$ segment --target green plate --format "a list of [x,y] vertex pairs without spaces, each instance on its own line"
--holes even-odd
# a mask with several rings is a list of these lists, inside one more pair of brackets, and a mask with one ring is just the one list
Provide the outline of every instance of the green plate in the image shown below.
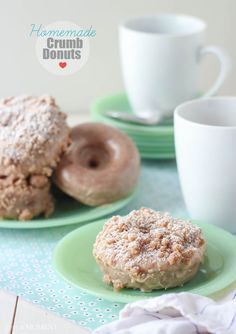
[[82,223],[86,222],[93,221],[100,218],[110,214],[120,209],[129,203],[133,199],[135,192],[128,197],[124,199],[108,204],[97,207],[89,207],[81,204],[75,200],[69,197],[62,194],[57,195],[56,200],[56,208],[54,213],[51,217],[47,218],[41,217],[40,216],[30,221],[24,222],[19,221],[15,220],[0,220],[0,228],[30,229],[33,228],[45,228],[59,226]]
[[174,160],[175,158],[175,153],[162,153],[146,152],[142,152],[141,151],[142,159],[155,160]]
[[165,136],[159,137],[152,136],[148,137],[147,136],[143,137],[139,135],[134,134],[130,134],[130,133],[126,131],[125,133],[136,141],[140,141],[142,142],[149,143],[153,142],[163,144],[165,145],[167,143],[174,143],[174,139],[173,135],[169,136],[170,137]]
[[174,160],[175,158],[175,153],[154,153],[144,152],[140,152],[140,156],[141,154],[142,159],[155,160]]
[[129,113],[133,113],[129,103],[126,93],[122,92],[114,95],[104,97],[99,99],[92,105],[91,110],[92,119],[96,121],[102,121],[109,124],[113,125],[128,133],[132,134],[137,134],[146,136],[151,135],[158,136],[169,135],[173,135],[173,118],[170,118],[164,121],[157,126],[149,126],[127,123],[114,119],[108,117],[104,114],[107,110],[122,111]]
[[155,145],[154,143],[149,145],[145,143],[141,143],[137,142],[139,143],[136,142],[136,144],[139,148],[143,148],[143,149],[158,151],[156,150],[167,151],[174,151],[175,148],[174,145],[157,145],[157,144]]
[[108,110],[123,111],[129,113],[133,113],[126,94],[124,92],[117,94],[104,97],[97,100],[91,107],[91,117],[93,121],[101,122],[117,127],[128,135],[134,141],[138,148],[142,158],[153,159],[171,159],[175,158],[174,145],[173,118],[170,118],[165,120],[157,126],[147,126],[127,123],[107,117],[104,113]]
[[[165,138],[173,138],[174,132],[173,126],[169,126],[163,127],[165,126],[159,126],[159,128],[156,126],[149,126],[135,125],[127,122],[127,123],[115,120],[104,115],[105,116],[100,116],[93,114],[92,113],[91,119],[92,121],[105,123],[109,125],[113,126],[117,128],[131,136],[134,135],[138,136],[143,139],[160,138],[160,139]],[[141,128],[142,129],[137,129],[138,127]]]
[[170,138],[164,137],[158,138],[153,136],[149,138],[141,138],[141,137],[136,135],[130,134],[126,132],[127,135],[132,138],[135,142],[147,145],[156,145],[161,146],[172,145],[173,147],[174,143],[174,137],[168,137]]
[[146,153],[169,153],[174,154],[175,152],[175,148],[173,147],[149,147],[142,145],[137,145],[140,151]]
[[150,151],[139,149],[140,155],[141,155],[143,159],[149,159],[156,160],[154,159],[161,160],[168,160],[175,159],[175,153],[173,150],[172,152],[168,151],[164,152],[154,151]]
[[[145,141],[151,141],[153,140],[163,142],[169,141],[173,141],[174,137],[174,135],[173,131],[170,133],[162,133],[158,132],[154,134],[142,134],[131,131],[125,129],[125,130],[120,127],[119,128],[128,135],[140,140]],[[113,126],[114,126],[118,128],[116,125],[112,124],[109,124]]]
[[174,288],[166,290],[159,290],[148,293],[143,293],[138,290],[124,289],[118,293],[114,292],[112,287],[103,283],[102,279],[102,275],[92,255],[92,249],[97,234],[101,230],[105,220],[101,220],[84,226],[75,230],[62,239],[57,246],[54,252],[53,262],[56,269],[65,279],[75,286],[97,296],[113,301],[126,303],[150,297],[159,296],[165,293],[187,291],[207,296],[215,295],[230,286],[236,279],[236,263],[235,259],[236,253],[236,238],[229,233],[213,225],[196,223],[202,228],[207,244],[205,261],[198,273],[193,279],[182,287]]

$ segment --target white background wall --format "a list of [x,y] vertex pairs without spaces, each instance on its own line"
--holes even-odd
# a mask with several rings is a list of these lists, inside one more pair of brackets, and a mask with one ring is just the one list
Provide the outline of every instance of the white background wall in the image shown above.
[[[22,93],[49,93],[55,96],[63,109],[68,112],[78,112],[84,109],[88,110],[91,103],[96,97],[122,90],[123,86],[120,69],[118,49],[117,28],[118,23],[128,17],[165,12],[183,13],[198,16],[207,21],[209,26],[208,33],[208,44],[217,44],[227,49],[234,61],[236,54],[236,0],[1,0],[0,19],[0,96],[11,95]],[[91,51],[89,61],[82,70],[71,76],[61,77],[48,73],[39,63],[35,55],[34,42],[28,36],[31,23],[41,23],[45,25],[58,20],[67,20],[72,21],[82,26],[93,26],[97,31],[97,37],[91,41]],[[217,75],[217,61],[210,56],[203,62],[202,69],[201,89],[207,88]],[[236,67],[234,67],[231,74],[220,93],[227,95],[236,95]]]

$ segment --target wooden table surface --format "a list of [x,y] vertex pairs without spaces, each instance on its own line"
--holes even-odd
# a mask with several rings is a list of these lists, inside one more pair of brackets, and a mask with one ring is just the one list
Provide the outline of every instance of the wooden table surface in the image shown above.
[[90,333],[89,331],[80,327],[69,321],[55,315],[25,300],[18,296],[13,295],[1,290],[0,291],[0,334],[61,334],[86,334]]

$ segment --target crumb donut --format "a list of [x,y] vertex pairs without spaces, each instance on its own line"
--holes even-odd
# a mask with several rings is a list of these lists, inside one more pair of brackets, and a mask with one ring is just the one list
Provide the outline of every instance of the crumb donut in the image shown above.
[[17,219],[23,221],[29,220],[36,216],[43,213],[46,218],[53,212],[54,208],[54,202],[49,190],[50,190],[50,182],[46,176],[38,175],[34,175],[27,179],[17,179],[9,177],[6,179],[0,179],[0,216],[5,218],[12,219]]
[[7,97],[0,100],[0,176],[6,176],[15,174],[18,177],[26,177],[30,174],[41,174],[49,176],[51,175],[59,160],[60,156],[65,150],[69,143],[69,128],[66,123],[66,115],[60,110],[51,96],[42,96],[38,97],[30,96]]
[[0,100],[0,217],[23,220],[29,220],[40,214],[47,216],[53,212],[54,208],[53,198],[50,192],[51,181],[50,177],[62,154],[66,149],[69,144],[69,128],[66,123],[66,115],[62,113],[56,104],[54,98],[47,96],[34,97],[30,96],[7,97]]
[[107,125],[96,123],[86,123],[73,128],[71,132],[71,145],[63,156],[55,171],[54,179],[56,184],[61,190],[84,204],[91,206],[95,206],[113,202],[127,196],[134,190],[139,176],[140,158],[136,147],[132,141],[125,134],[113,127]]
[[100,268],[104,275],[104,281],[108,284],[113,284],[115,290],[117,291],[124,287],[138,289],[145,291],[180,286],[191,279],[197,272],[200,265],[203,261],[205,249],[205,242],[200,228],[190,222],[174,218],[167,213],[158,212],[147,208],[142,208],[139,210],[133,211],[125,217],[115,216],[106,222],[102,231],[98,234],[93,250],[93,254]]

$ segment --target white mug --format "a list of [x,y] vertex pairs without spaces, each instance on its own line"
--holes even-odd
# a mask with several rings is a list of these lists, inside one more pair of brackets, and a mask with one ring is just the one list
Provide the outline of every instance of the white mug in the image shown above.
[[236,97],[216,97],[186,102],[176,108],[174,116],[175,140],[177,163],[180,181],[183,194],[187,208],[192,218],[201,221],[218,225],[232,232],[236,232]]
[[131,105],[135,113],[141,116],[148,114],[162,114],[166,116],[172,115],[175,107],[183,102],[194,98],[199,95],[198,79],[199,79],[199,66],[203,55],[211,53],[217,57],[220,63],[220,72],[214,84],[204,95],[204,97],[215,95],[218,91],[224,81],[229,68],[229,59],[223,50],[215,46],[205,46],[206,23],[200,19],[191,16],[167,14],[162,14],[149,17],[134,18],[127,21],[120,26],[120,46],[121,62],[125,86]]

